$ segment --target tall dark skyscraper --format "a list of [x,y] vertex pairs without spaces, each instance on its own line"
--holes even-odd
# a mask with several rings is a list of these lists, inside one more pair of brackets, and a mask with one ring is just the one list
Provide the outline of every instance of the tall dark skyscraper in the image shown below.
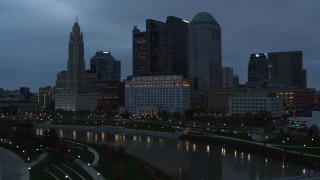
[[84,89],[84,74],[85,70],[84,53],[84,48],[83,35],[80,29],[78,22],[75,22],[71,33],[70,33],[68,49],[68,60],[67,75],[68,79],[67,88],[70,90],[80,91]]
[[168,16],[164,27],[164,31],[163,46],[160,50],[161,57],[159,65],[160,65],[160,71],[164,74],[168,74],[183,75],[184,79],[188,77],[187,65],[187,36],[188,22],[179,18],[172,16]]
[[306,86],[306,71],[303,67],[303,55],[302,51],[293,51],[289,52],[272,52],[268,53],[268,57],[269,61],[272,66],[272,78],[276,80],[278,83],[280,85],[288,87],[298,87],[305,88]]
[[115,59],[111,54],[110,52],[106,51],[99,51],[91,58],[90,63],[90,69],[91,71],[96,73],[97,80],[113,81],[117,81],[120,82],[121,74],[121,62],[116,60]]
[[139,30],[136,25],[134,28],[132,32],[133,37],[132,39],[133,49],[132,53],[133,61],[133,75],[136,76],[145,75],[150,73],[150,61],[148,61],[147,54],[147,41],[146,32],[140,32],[140,28]]
[[263,81],[268,79],[268,65],[269,63],[266,54],[262,53],[258,53],[256,54],[251,54],[248,66],[248,83],[257,82]]
[[185,78],[187,75],[187,27],[188,23],[182,19],[171,16],[168,16],[166,22],[166,23],[150,19],[146,19],[146,31],[142,32],[135,26],[133,30],[133,76],[150,75],[177,74],[183,75]]
[[201,12],[196,15],[192,20],[188,28],[188,66],[189,76],[191,84],[192,90],[194,92],[200,91],[207,88],[220,88],[221,86],[221,28],[218,22],[214,18],[211,14],[205,12]]

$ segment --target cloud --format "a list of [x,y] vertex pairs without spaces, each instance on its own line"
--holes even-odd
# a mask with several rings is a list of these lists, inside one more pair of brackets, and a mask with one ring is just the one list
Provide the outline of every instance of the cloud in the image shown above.
[[174,1],[168,0],[144,0],[134,1],[96,0],[92,1],[84,0],[30,0],[26,1],[16,0],[0,1],[0,33],[0,45],[1,49],[0,58],[1,63],[0,72],[0,87],[11,89],[18,88],[19,82],[23,82],[35,92],[39,86],[55,85],[56,73],[66,69],[67,63],[67,50],[69,34],[77,15],[81,29],[84,34],[85,46],[85,61],[88,68],[90,58],[99,50],[109,50],[115,58],[122,61],[122,79],[132,73],[132,51],[131,46],[133,25],[137,25],[143,31],[145,27],[145,19],[151,19],[165,21],[166,17],[171,15],[191,21],[196,13],[205,11],[211,13],[219,23],[222,29],[222,36],[223,66],[233,66],[234,72],[240,75],[241,82],[247,81],[247,64],[251,53],[260,52],[302,50],[304,54],[304,65],[308,72],[308,83],[310,87],[320,88],[318,73],[319,66],[317,53],[320,46],[320,26],[318,22],[320,5],[320,1],[316,0],[301,1],[297,0],[285,0],[281,1],[275,0],[264,1],[240,0],[228,0],[224,1],[216,0],[209,1],[179,0]]

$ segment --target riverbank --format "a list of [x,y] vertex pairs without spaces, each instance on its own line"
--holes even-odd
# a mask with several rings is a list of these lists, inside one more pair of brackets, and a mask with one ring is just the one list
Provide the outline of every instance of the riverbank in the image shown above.
[[317,165],[320,161],[320,157],[319,156],[304,154],[306,153],[299,153],[285,149],[274,147],[268,144],[242,140],[240,139],[232,138],[224,136],[214,136],[194,135],[182,135],[178,140],[186,140],[195,142],[208,143],[218,145],[225,147],[235,148],[240,149],[244,151],[251,152],[259,154],[263,156],[276,158],[282,160],[284,156],[286,162],[298,163],[309,167],[314,168],[316,163]]
[[[129,129],[121,127],[107,126],[100,127],[96,126],[87,126],[67,125],[61,125],[41,124],[37,124],[33,126],[35,127],[33,128],[47,129],[51,129],[49,128],[56,129],[63,129],[70,130],[87,131],[98,132],[117,133],[124,133],[130,135],[141,135],[158,137],[163,138],[178,139],[178,135],[174,133],[165,132],[153,131],[147,130],[133,129]],[[40,134],[36,133],[39,135],[42,135]]]

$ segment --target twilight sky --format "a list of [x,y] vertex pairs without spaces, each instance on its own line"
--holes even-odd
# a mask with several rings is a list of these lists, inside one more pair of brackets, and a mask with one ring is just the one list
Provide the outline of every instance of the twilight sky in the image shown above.
[[166,17],[172,15],[190,21],[199,12],[210,12],[219,23],[222,29],[222,65],[234,67],[234,73],[240,75],[240,83],[247,82],[247,69],[250,53],[263,52],[290,51],[299,50],[303,51],[304,68],[307,69],[307,83],[308,87],[320,89],[320,61],[319,57],[320,49],[320,0],[314,0],[270,0],[266,1],[244,0],[132,0],[10,0],[1,0],[0,5],[0,88],[13,90],[22,85],[30,87],[32,92],[37,92],[39,87],[55,85],[56,73],[67,69],[67,56],[68,40],[76,15],[84,36],[86,69],[89,69],[89,61],[96,51],[104,50],[110,51],[113,56],[122,63],[122,79],[132,74],[132,28],[136,24],[141,30],[145,30],[145,19],[151,19],[165,21]]

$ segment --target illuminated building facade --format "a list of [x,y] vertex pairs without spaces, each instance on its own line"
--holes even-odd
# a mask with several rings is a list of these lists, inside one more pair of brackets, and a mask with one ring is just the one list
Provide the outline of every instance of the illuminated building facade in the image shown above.
[[273,93],[277,95],[279,97],[283,98],[284,102],[284,108],[285,114],[292,116],[294,115],[298,115],[299,113],[314,107],[316,106],[317,97],[316,96],[316,90],[311,88],[254,88],[250,90],[252,91],[250,92],[258,92]]
[[162,76],[141,76],[133,77],[125,81],[125,108],[129,111],[135,116],[154,115],[163,110],[173,112],[175,111],[183,114],[185,110],[190,108],[190,85],[188,80],[183,79],[182,75],[166,75]]

